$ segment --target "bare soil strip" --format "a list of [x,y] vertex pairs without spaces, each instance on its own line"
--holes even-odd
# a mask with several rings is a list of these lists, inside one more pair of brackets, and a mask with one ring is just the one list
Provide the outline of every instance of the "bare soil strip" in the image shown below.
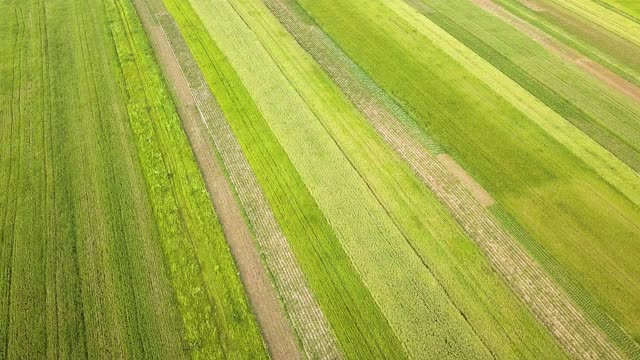
[[[334,359],[342,357],[337,341],[325,317],[307,285],[306,280],[286,239],[281,231],[255,176],[219,106],[209,89],[174,20],[158,0],[146,0],[157,20],[162,36],[158,41],[165,44],[159,52],[158,57],[169,57],[173,70],[167,71],[166,76],[172,81],[172,74],[179,69],[180,75],[175,83],[177,94],[186,93],[184,105],[195,104],[194,111],[183,119],[185,128],[191,141],[216,207],[256,315],[261,326],[272,357],[279,359],[296,359],[304,357],[295,343],[294,330],[307,358]],[[251,238],[249,231],[221,169],[217,167],[213,153],[216,149],[223,162],[245,214],[252,226],[258,248]],[[261,263],[261,258],[273,279],[274,289]],[[276,290],[288,317],[288,323],[276,295]],[[152,37],[157,32],[151,23],[149,32]]]
[[162,28],[155,20],[154,16],[159,14],[151,11],[149,2],[145,3],[141,0],[134,0],[136,9],[148,34],[159,62],[177,100],[177,107],[186,132],[203,175],[206,186],[222,225],[223,230],[239,270],[244,286],[268,347],[271,356],[275,359],[298,359],[302,357],[292,331],[267,272],[261,263],[260,257],[240,208],[235,200],[233,191],[215,154],[215,148],[211,139],[203,128],[203,120],[195,99],[175,56],[168,39]]
[[[610,87],[635,100],[640,102],[640,88],[610,70],[603,65],[588,58],[572,48],[556,40],[548,34],[509,12],[491,0],[470,0],[475,4],[503,20],[518,30],[524,33],[551,52],[557,55],[564,60],[574,64]],[[527,4],[535,4],[531,2],[527,2]],[[536,4],[537,8],[542,7]]]
[[557,285],[538,263],[531,258],[499,223],[465,188],[412,134],[416,130],[405,126],[408,122],[396,117],[408,115],[393,107],[394,102],[355,64],[341,51],[333,41],[316,26],[304,23],[285,0],[265,0],[268,7],[307,52],[311,54],[320,65],[388,143],[408,164],[449,210],[459,223],[484,252],[496,270],[502,275],[513,290],[528,307],[541,323],[545,325],[570,354],[577,358],[624,358],[619,350],[598,327],[593,325],[562,289]]
[[492,205],[496,202],[489,193],[478,183],[449,155],[444,153],[436,156],[439,162],[456,178],[475,199],[478,203],[484,207],[487,207]]

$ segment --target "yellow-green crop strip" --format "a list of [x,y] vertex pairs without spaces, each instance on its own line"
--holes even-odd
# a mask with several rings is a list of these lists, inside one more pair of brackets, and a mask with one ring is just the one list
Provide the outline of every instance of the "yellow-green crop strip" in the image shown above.
[[543,7],[545,11],[535,11],[516,0],[493,0],[505,9],[580,52],[592,60],[600,63],[619,75],[638,86],[640,85],[640,59],[638,55],[640,50],[628,40],[600,26],[596,26],[588,20],[555,3],[545,0],[535,0],[537,5]]
[[602,5],[607,6],[622,15],[628,17],[632,18],[636,22],[640,22],[640,4],[633,0],[596,0],[596,2]]
[[560,1],[556,0],[551,0],[570,10],[580,16],[618,35],[628,39],[640,47],[640,23],[612,11],[591,0],[564,0]]
[[448,3],[426,0],[408,0],[407,3],[418,9],[420,4],[427,4],[432,11],[420,11],[421,15],[428,18],[448,34],[477,54],[520,85],[524,89],[562,117],[572,123],[635,170],[640,169],[640,154],[639,149],[640,129],[637,125],[640,117],[640,107],[635,100],[615,91],[589,74],[579,70],[576,65],[559,57],[545,49],[528,36],[467,1]]

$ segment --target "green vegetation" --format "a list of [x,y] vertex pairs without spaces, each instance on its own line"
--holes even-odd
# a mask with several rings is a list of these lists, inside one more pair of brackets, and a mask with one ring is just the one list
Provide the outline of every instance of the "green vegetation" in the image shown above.
[[[289,64],[279,67],[354,167],[403,235],[430,270],[456,307],[464,313],[470,325],[492,353],[507,357],[514,356],[522,357],[533,356],[544,348],[551,354],[554,344],[533,323],[522,306],[504,286],[503,281],[494,274],[488,275],[489,264],[479,250],[463,233],[445,209],[417,178],[398,156],[391,151],[368,123],[342,95],[330,80],[290,36],[276,36],[282,28],[264,6],[248,1],[232,1],[232,3],[245,22],[250,26],[277,64]],[[499,302],[503,312],[496,316],[499,320],[492,319],[491,309]],[[457,271],[464,266],[465,272]]]
[[[324,129],[310,107],[282,73],[251,30],[246,27],[231,5],[224,1],[204,2],[194,0],[194,10],[202,15],[217,11],[221,16],[215,20],[201,16],[206,29],[233,65],[276,138],[283,148],[324,215],[335,230],[337,237],[383,313],[409,353],[414,356],[423,357],[437,349],[440,356],[460,356],[465,353],[489,356],[488,352],[447,297],[438,283],[416,255],[360,177]],[[435,319],[445,319],[451,326],[429,327]],[[425,336],[415,336],[426,331]]]
[[487,75],[480,71],[472,73],[442,51],[435,38],[427,38],[420,31],[421,22],[408,22],[384,4],[377,1],[360,2],[356,8],[348,1],[301,1],[303,6],[335,41],[376,81],[414,115],[427,133],[431,135],[488,190],[523,226],[545,248],[605,307],[610,314],[636,337],[639,329],[635,314],[640,306],[633,294],[638,292],[638,271],[635,260],[640,232],[638,226],[637,190],[629,189],[626,197],[621,195],[619,187],[637,183],[637,177],[613,185],[596,175],[608,167],[585,158],[581,160],[568,150],[572,145],[555,141],[554,126],[544,130],[525,114],[514,107],[513,97],[498,96],[493,88],[498,84],[480,81],[479,77]]
[[269,358],[432,359],[640,358],[640,137],[640,7],[626,0],[81,0],[0,0],[0,186],[0,302],[0,359],[49,358],[146,358],[265,359]]
[[640,21],[640,5],[637,1],[631,0],[601,0],[597,2],[614,10],[621,14],[621,15],[634,18],[636,22]]
[[453,3],[425,0],[415,0],[408,3],[426,3],[432,11],[420,12],[494,66],[508,76],[558,114],[571,122],[634,169],[640,170],[640,129],[637,125],[640,117],[640,108],[637,103],[624,95],[613,92],[610,87],[580,70],[573,64],[551,53],[525,34],[517,31],[506,23],[468,2],[462,1]]
[[595,26],[591,22],[552,2],[544,0],[537,0],[528,3],[538,6],[545,11],[537,11],[516,0],[497,0],[495,1],[509,11],[571,47],[576,49],[589,58],[604,65],[622,77],[636,85],[640,85],[640,58],[638,48],[618,34],[613,33],[599,26]]
[[595,24],[602,27],[607,30],[628,40],[636,45],[640,45],[640,24],[635,21],[611,11],[591,0],[584,1],[572,0],[565,0],[561,1],[555,0],[550,0],[554,3]]
[[592,297],[588,295],[583,287],[579,284],[572,280],[570,274],[533,239],[504,208],[499,205],[493,205],[490,209],[496,216],[502,224],[504,228],[508,229],[539,263],[543,264],[550,274],[567,292],[576,304],[582,307],[587,315],[612,338],[613,341],[621,347],[630,358],[638,358],[640,355],[640,348],[636,342],[628,336],[625,332],[603,309],[599,304],[595,303]]
[[2,148],[0,182],[9,190],[2,197],[0,309],[0,358],[87,357],[128,358],[204,356],[208,357],[235,356],[263,357],[267,355],[196,164],[132,4],[125,1],[59,1],[19,3],[3,0],[0,7],[7,18],[2,24],[1,53]]
[[301,266],[314,293],[347,355],[369,357],[399,357],[404,351],[366,288],[358,276],[331,228],[285,153],[270,129],[236,73],[207,34],[199,18],[188,4],[165,0],[165,4],[178,23],[213,92],[216,96],[268,200],[283,231],[289,240]]
[[[295,43],[292,38],[274,36],[283,30],[265,7],[248,2],[216,3],[216,10],[235,23],[216,28],[203,16],[204,27],[220,33],[217,40],[227,46],[226,60],[212,43],[195,28],[185,28],[187,15],[195,16],[188,7],[168,2],[168,7],[182,28],[197,59],[247,155],[281,224],[291,222],[291,214],[296,213],[284,207],[283,199],[299,199],[305,190],[297,194],[291,186],[288,194],[273,193],[277,188],[276,179],[286,176],[282,169],[292,166],[277,159],[287,155],[267,157],[261,164],[253,158],[273,154],[278,142],[291,149],[288,157],[297,162],[298,175],[293,167],[291,172],[306,179],[312,195],[326,198],[331,192],[318,186],[332,186],[336,197],[328,199],[316,199],[330,223],[337,224],[339,237],[352,259],[364,259],[353,264],[363,267],[372,263],[362,254],[365,250],[363,245],[348,243],[367,238],[357,233],[362,230],[363,221],[344,223],[345,214],[338,212],[340,206],[357,213],[358,205],[342,205],[340,189],[348,189],[363,180],[343,174],[354,174],[348,165],[339,177],[332,175],[326,164],[335,171],[343,166],[335,159],[344,156],[331,147],[327,135],[331,135],[364,178],[378,201],[382,201],[395,223],[387,226],[391,235],[394,227],[401,226],[402,235],[396,241],[398,249],[407,248],[406,235],[417,249],[423,261],[434,261],[437,265],[437,277],[452,294],[455,305],[462,308],[474,328],[496,353],[525,356],[530,348],[529,357],[543,349],[552,349],[556,346],[534,325],[531,318],[495,275],[487,276],[488,264],[476,247],[465,236],[446,212],[382,141],[331,83]],[[309,265],[318,252],[300,249],[318,241],[303,241],[308,235],[282,227],[291,242],[312,287],[318,291],[315,279],[322,267]],[[363,349],[352,344],[344,313],[325,310],[346,354],[362,354]],[[287,138],[275,138],[279,124],[272,119],[286,119],[286,113],[303,117],[315,126],[302,125],[298,133],[287,130]],[[497,298],[502,303],[504,321],[493,320],[490,310]],[[275,87],[269,81],[279,84],[278,91],[291,96],[278,101],[270,100],[280,95],[255,89]],[[405,339],[409,333],[401,322],[392,320],[391,324]],[[261,70],[273,61],[273,69],[279,69],[286,78]],[[202,4],[195,4],[195,9],[203,15],[213,11]],[[270,170],[266,163],[279,170],[278,177],[261,175]],[[234,12],[238,13],[253,32],[239,31],[243,27]],[[245,85],[249,94],[232,96],[239,98],[230,103],[228,99],[230,93],[243,93]],[[261,112],[247,112],[253,102],[263,107]],[[469,275],[456,270],[454,263],[471,269]],[[317,160],[305,154],[336,154]],[[319,150],[306,151],[297,146],[308,146],[322,146]],[[301,113],[293,107],[298,103],[300,109],[309,108],[313,113]],[[227,60],[236,64],[237,75],[228,68]],[[242,60],[262,64],[260,68],[242,64]],[[318,175],[302,175],[310,166]],[[371,294],[384,302],[376,286]],[[366,207],[369,211],[380,207],[371,201]],[[417,355],[416,345],[407,345],[411,354]],[[388,269],[399,266],[386,262],[380,269]],[[327,309],[322,293],[317,293],[321,305]],[[263,124],[258,119],[268,117],[272,120]],[[434,239],[447,239],[448,244],[441,244]],[[220,73],[227,74],[225,82],[219,79]],[[381,305],[381,310],[389,315],[389,308]],[[315,225],[307,220],[300,227]],[[263,56],[265,49],[274,60]],[[292,84],[298,95],[290,94]],[[416,322],[422,328],[429,322]],[[396,198],[402,192],[407,192],[407,196]],[[245,76],[242,84],[236,76]],[[377,218],[385,218],[384,213],[378,213]],[[295,102],[299,95],[304,103]],[[407,252],[404,258],[415,256]],[[391,312],[391,319],[399,317]],[[269,104],[279,104],[279,109]],[[514,327],[503,328],[508,323]],[[197,22],[191,17],[191,24]]]

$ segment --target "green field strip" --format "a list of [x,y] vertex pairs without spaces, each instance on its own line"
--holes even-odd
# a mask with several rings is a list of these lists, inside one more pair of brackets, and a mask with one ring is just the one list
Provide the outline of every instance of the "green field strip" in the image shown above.
[[604,7],[616,12],[623,16],[625,16],[636,22],[640,22],[640,5],[637,1],[633,0],[596,0],[595,2],[599,4]]
[[218,101],[254,172],[280,226],[295,253],[316,298],[328,319],[347,357],[401,358],[404,351],[367,289],[358,276],[337,238],[278,142],[273,135],[239,78],[224,56],[210,39],[203,25],[188,4],[165,1],[166,5],[178,23],[185,38],[207,81]]
[[[566,267],[632,336],[635,320],[629,315],[638,312],[628,296],[638,284],[633,280],[636,269],[633,243],[638,236],[637,221],[637,207],[600,179],[586,164],[593,163],[591,150],[599,151],[603,157],[597,170],[602,173],[612,171],[608,158],[628,175],[628,181],[617,180],[617,186],[630,186],[627,197],[638,193],[632,190],[637,184],[633,172],[579,131],[567,123],[550,124],[540,123],[554,136],[564,141],[562,146],[519,111],[495,95],[489,86],[498,86],[494,81],[484,84],[463,70],[429,41],[381,9],[383,4],[366,2],[352,8],[348,2],[300,1],[327,33],[377,82],[388,92],[393,93],[435,139],[468,171],[530,231],[532,236]],[[582,162],[566,150],[567,144],[590,162]],[[576,180],[564,187],[561,182],[572,177]],[[594,261],[607,264],[596,268],[590,266]],[[586,240],[591,246],[582,254]],[[366,16],[374,11],[378,15],[373,18]],[[585,189],[592,195],[584,198]],[[534,112],[528,111],[528,116],[536,116]],[[488,67],[489,74],[496,72]],[[531,102],[526,106],[538,106]]]
[[[22,142],[24,156],[10,158],[21,170],[13,186],[22,208],[12,222],[17,231],[10,235],[20,262],[13,262],[10,316],[7,342],[1,343],[6,356],[21,358],[35,356],[80,357],[112,350],[112,354],[139,354],[143,345],[151,351],[174,353],[178,327],[151,331],[163,324],[172,324],[171,292],[163,281],[164,269],[155,262],[161,254],[145,248],[151,239],[143,235],[147,227],[141,226],[138,233],[134,219],[148,214],[131,192],[136,186],[135,179],[128,179],[128,167],[137,156],[128,148],[119,146],[121,133],[117,123],[104,123],[101,117],[114,112],[109,101],[117,101],[113,83],[104,78],[110,73],[108,55],[88,48],[87,43],[108,44],[103,9],[100,5],[90,9],[87,4],[76,9],[57,2],[42,3],[30,2],[19,10],[28,37],[20,44],[23,63],[16,76],[23,79],[16,88],[22,103],[12,122],[24,131],[12,135]],[[126,273],[142,268],[157,284],[157,289],[150,289],[139,275]],[[149,264],[131,264],[129,256],[148,258]],[[124,158],[121,162],[109,163],[106,150]],[[139,237],[141,242],[130,244],[125,242],[125,236]],[[155,319],[148,318],[153,301],[158,312]],[[88,26],[93,20],[105,27]],[[93,257],[90,263],[84,259],[89,253]],[[96,244],[108,237],[114,241]],[[135,308],[134,296],[142,308]],[[96,88],[95,83],[102,83],[103,89]],[[96,278],[101,278],[94,283],[87,282]],[[170,342],[159,345],[158,340]],[[113,196],[120,192],[122,197]]]
[[[35,102],[32,107],[27,106],[29,90],[44,97],[45,90],[43,66],[31,57],[43,55],[37,26],[43,19],[36,11],[30,20],[31,8],[17,9],[2,1],[0,8],[7,16],[0,28],[7,37],[0,41],[0,55],[3,61],[0,65],[0,112],[0,135],[3,145],[0,151],[0,182],[4,191],[0,198],[0,273],[0,357],[4,359],[10,356],[24,356],[24,348],[14,343],[24,335],[31,322],[39,325],[32,334],[41,342],[34,351],[35,355],[46,356],[46,334],[44,330],[46,311],[44,304],[26,301],[31,296],[42,298],[46,295],[45,266],[41,260],[46,245],[42,239],[48,231],[44,228],[35,228],[31,225],[49,215],[50,208],[37,209],[32,213],[24,212],[25,204],[36,199],[40,200],[48,184],[44,181],[45,173],[50,174],[52,169],[46,167],[45,162],[50,162],[51,156],[46,153],[51,143],[43,131],[45,124],[44,105],[42,101]],[[31,137],[38,139],[38,143],[33,145],[33,152],[29,152],[29,141]],[[28,184],[23,183],[22,179],[37,176]],[[26,286],[23,280],[32,281],[31,286]],[[18,121],[24,116],[29,116],[25,122]],[[14,314],[11,310],[18,310],[24,313]],[[33,195],[28,195],[29,188],[33,188]],[[32,161],[41,166],[32,166]],[[30,76],[31,69],[37,70]],[[19,256],[31,256],[26,259]]]
[[[285,150],[331,224],[337,232],[356,267],[360,267],[360,273],[383,311],[401,338],[405,337],[406,345],[413,354],[428,354],[430,349],[441,349],[441,354],[453,355],[466,352],[460,346],[466,347],[468,353],[478,353],[482,346],[472,333],[458,333],[447,341],[455,341],[458,346],[448,346],[439,339],[449,333],[449,328],[429,329],[436,334],[419,341],[410,334],[425,333],[424,326],[430,323],[435,316],[443,316],[454,324],[465,326],[461,315],[454,309],[442,291],[400,233],[369,191],[306,105],[281,73],[257,40],[244,27],[242,20],[234,18],[233,9],[224,3],[216,3],[216,9],[201,8],[201,14],[219,13],[216,24],[208,24],[210,32],[235,67],[277,138]],[[392,304],[403,303],[406,313],[411,317],[402,316]],[[430,309],[423,308],[420,298],[415,297],[415,293],[424,295]],[[391,291],[388,286],[390,280],[396,282],[401,291]],[[365,244],[363,239],[376,242],[376,250]],[[392,258],[402,258],[405,264],[399,266]],[[264,65],[257,68],[254,61]],[[347,188],[350,195],[342,193]],[[381,237],[381,227],[386,235]],[[272,91],[275,85],[280,91]],[[358,209],[369,210],[358,213]],[[408,279],[406,273],[412,273]]]
[[504,228],[508,230],[527,250],[539,263],[544,265],[550,275],[562,286],[573,301],[580,305],[580,306],[590,318],[594,322],[620,347],[630,359],[640,359],[640,345],[629,336],[603,309],[600,304],[595,303],[593,299],[580,284],[573,281],[565,269],[539,245],[515,219],[499,204],[490,207],[490,210],[500,222]]
[[[197,109],[201,116],[201,134],[210,138],[214,147],[213,152],[224,162],[226,174],[236,189],[235,193],[245,211],[244,215],[251,226],[260,251],[281,299],[288,312],[289,320],[298,334],[308,358],[327,357],[334,358],[340,356],[335,340],[326,319],[313,297],[302,272],[260,188],[259,184],[218,104],[212,95],[174,19],[168,14],[160,2],[154,12],[159,15],[159,22],[165,35],[171,44],[172,50],[191,89]],[[294,353],[290,352],[285,356],[294,357]],[[280,337],[274,341],[284,341]],[[283,336],[277,332],[274,336]]]
[[601,64],[628,81],[640,87],[640,60],[637,47],[626,40],[604,29],[592,26],[589,22],[553,4],[544,3],[545,11],[537,12],[515,0],[493,0],[508,11],[550,35],[570,47],[578,51],[590,59]]
[[558,142],[563,145],[593,170],[605,179],[635,205],[640,207],[640,184],[638,176],[634,171],[556,113],[539,100],[501,72],[435,24],[415,13],[408,5],[398,2],[390,2],[390,7],[399,12],[404,19],[413,23],[418,30],[441,49],[449,56],[475,75],[498,94],[507,100],[521,112],[543,129]]
[[[259,333],[243,300],[242,288],[217,223],[191,153],[179,152],[182,168],[149,167],[149,158],[172,157],[167,153],[189,148],[174,110],[130,3],[93,1],[87,2],[54,1],[45,3],[1,4],[10,13],[21,14],[16,20],[28,25],[30,39],[22,44],[28,57],[23,60],[25,72],[16,74],[25,80],[13,90],[23,99],[11,122],[3,114],[2,126],[20,127],[24,132],[13,131],[14,142],[23,139],[19,158],[13,155],[8,158],[20,171],[10,178],[22,209],[13,220],[2,225],[3,245],[10,241],[22,264],[12,261],[7,328],[2,330],[2,358],[48,357],[77,358],[87,357],[132,358],[147,356],[185,357],[185,352],[197,353],[201,344],[187,350],[195,334],[193,323],[183,327],[177,302],[182,301],[172,287],[188,286],[190,297],[198,278],[188,284],[166,274],[171,261],[165,262],[159,239],[179,242],[185,235],[180,223],[189,220],[193,226],[208,232],[206,240],[218,245],[208,249],[217,261],[216,267],[227,274],[218,278],[215,295],[239,299],[240,306],[226,308],[215,316],[222,318],[224,311],[233,311],[233,320],[223,326],[224,331],[246,321],[251,327],[242,328],[242,351],[248,350],[247,339],[255,339],[263,352]],[[167,143],[159,147],[157,133],[138,139],[142,128],[151,129],[153,121],[179,124],[163,139]],[[168,201],[165,213],[159,206],[158,195],[168,199],[170,187],[183,187],[180,203]],[[204,315],[202,323],[213,323],[212,300],[208,299],[193,312]],[[155,153],[137,152],[136,142],[159,151]],[[16,98],[3,89],[1,99]],[[16,43],[14,38],[2,43],[2,47]],[[229,347],[216,339],[215,348]],[[163,191],[148,195],[148,189],[159,189]],[[180,219],[179,206],[188,215]],[[11,227],[20,230],[9,234],[6,229]],[[3,61],[12,57],[2,51]],[[27,49],[41,46],[37,53]],[[191,267],[193,258],[184,257]],[[199,218],[189,217],[197,210]],[[135,89],[130,83],[140,81]],[[155,173],[156,179],[144,176]]]
[[572,123],[635,170],[640,171],[640,129],[638,125],[640,117],[640,106],[625,95],[618,94],[607,86],[545,50],[533,40],[468,2],[445,3],[426,0],[410,0],[406,2],[418,9],[418,4],[427,3],[435,11],[421,13],[494,66],[558,114]]
[[[624,344],[625,349],[629,354],[629,351],[634,350],[635,352],[635,348],[629,347],[629,343],[635,343],[627,337],[626,341],[620,340],[622,335],[625,331],[619,328],[613,328],[620,326],[612,322],[607,324],[608,325],[602,329],[609,334],[614,340],[615,338],[617,344]],[[435,38],[433,37],[431,38],[432,40],[437,38],[440,39],[446,38],[445,34],[441,32],[436,32]],[[485,78],[485,83],[497,83],[496,79]],[[490,73],[490,71],[483,67],[480,71],[484,74]],[[603,161],[600,166],[607,166],[606,161]],[[585,311],[589,314],[589,307],[585,307]],[[598,318],[598,316],[602,315],[602,309],[600,309],[599,315],[594,317]],[[628,181],[633,181],[633,177],[630,176]],[[447,45],[440,45],[442,49]],[[582,295],[586,297],[586,293],[583,292]],[[603,321],[598,321],[599,326]],[[477,21],[479,17],[473,17]],[[507,92],[503,92],[503,94],[507,94]],[[574,140],[577,137],[573,136]],[[639,345],[635,344],[636,348]],[[477,30],[475,33],[478,34]],[[437,44],[437,40],[435,40]]]
[[[491,83],[493,84],[497,83],[497,81],[488,79],[487,79],[485,79],[485,83],[493,82]],[[629,211],[632,215],[634,213],[638,214],[636,210],[630,207]],[[439,38],[437,39],[441,39],[446,36],[442,33],[438,33],[437,37]],[[483,68],[482,73],[484,75],[490,72],[489,70]],[[629,177],[629,181],[634,181],[633,177]],[[446,46],[444,45],[440,45],[444,48]],[[601,287],[605,285],[601,283]],[[637,180],[635,180],[635,183],[637,183]],[[621,276],[626,276],[622,274],[621,274]],[[603,279],[604,282],[607,279]],[[474,73],[478,73],[480,72],[476,72]],[[585,204],[587,203],[585,200]],[[434,39],[436,38],[431,38]]]
[[[553,340],[533,320],[509,292],[495,275],[486,276],[488,264],[481,253],[453,222],[443,207],[423,189],[418,180],[410,174],[410,170],[398,162],[390,151],[382,146],[372,130],[346,105],[326,78],[315,71],[307,71],[305,84],[324,84],[315,86],[323,91],[307,92],[307,101],[313,105],[313,99],[323,99],[316,102],[315,111],[375,193],[386,209],[414,246],[422,258],[431,265],[440,282],[445,285],[449,294],[494,354],[499,357],[521,357],[534,356],[536,347],[547,349],[550,357],[562,357],[561,352],[551,355],[550,349],[557,348]],[[344,64],[344,58],[337,53],[338,49],[316,28],[309,26],[308,21],[296,19],[297,9],[292,10],[281,1],[267,1],[267,5],[295,38],[323,67],[344,91],[373,122],[385,110],[368,85],[359,85],[359,75],[351,73],[352,64]],[[391,124],[389,128],[377,130],[384,136],[395,137],[398,132],[411,133],[405,129],[399,130]],[[418,146],[425,153],[424,145],[403,139],[395,143],[401,149]],[[503,312],[497,315],[486,301],[489,297],[494,301],[501,301]],[[294,49],[282,51],[298,63],[309,61],[304,56],[292,57]],[[334,120],[321,103],[328,103],[331,98],[332,112],[342,114]],[[255,32],[269,38],[277,38],[262,28],[256,28]],[[502,324],[511,323],[514,328],[502,328],[493,323],[494,320]],[[272,53],[279,64],[284,62],[274,49]],[[262,9],[248,9],[245,13],[260,14]],[[450,177],[438,178],[437,182],[452,182]],[[263,23],[272,22],[263,15]],[[406,196],[393,197],[399,193],[406,193]],[[246,16],[247,23],[256,23]],[[467,275],[459,273],[463,267]],[[300,94],[306,93],[301,85]],[[287,68],[302,68],[298,65]],[[393,124],[397,120],[390,116]],[[437,161],[432,157],[431,163]],[[505,318],[497,320],[492,317]]]
[[[164,249],[185,326],[185,348],[195,355],[220,357],[224,356],[233,357],[240,356],[263,357],[267,356],[257,325],[249,307],[232,258],[208,196],[201,175],[157,66],[153,64],[152,52],[139,23],[129,23],[135,26],[135,32],[122,32],[122,45],[128,43],[130,47],[118,48],[120,62],[125,78],[131,80],[126,83],[129,94],[138,94],[137,98],[129,98],[128,108],[132,127],[134,131],[143,168],[150,169],[145,174],[151,196],[154,211],[167,217],[160,224],[161,235],[171,236],[163,239]],[[121,11],[135,14],[131,3]],[[150,89],[165,89],[162,93],[149,94]],[[148,142],[154,138],[158,142]]]
[[[444,170],[434,159],[430,159],[424,150],[420,150],[415,141],[413,143],[401,134],[403,130],[394,129],[392,124],[385,125],[379,131],[408,162],[417,165],[416,172],[423,175],[426,181],[457,216],[459,220],[467,230],[482,242],[490,255],[499,265],[505,263],[504,258],[511,250],[513,240],[503,238],[508,237],[495,221],[482,216],[483,211],[478,209],[478,204],[471,200],[468,194],[461,194],[460,185],[451,185],[450,175],[443,174]],[[332,77],[341,87],[346,94],[354,93],[354,101],[372,122],[385,121],[381,114],[385,111],[375,107],[374,102],[362,100],[363,95],[354,90],[354,83],[358,84],[358,77],[349,75],[348,70],[341,71],[341,67],[351,68],[339,63],[341,57],[333,54],[335,50],[329,45],[322,46],[317,43],[322,41],[322,35],[310,30],[306,24],[292,25],[291,15],[279,14],[281,21],[293,34],[299,34],[296,38],[323,66]],[[540,297],[538,293],[548,293],[549,291],[532,290],[526,289],[528,283],[532,280],[527,274],[538,267],[529,260],[526,261],[517,261],[516,264],[524,264],[520,268],[521,275],[513,270],[513,265],[502,266],[507,278],[521,278],[519,291],[524,290],[524,298],[533,298]],[[274,13],[284,13],[281,6],[273,6]],[[554,318],[550,320],[548,315],[546,321],[553,323],[553,319],[563,317],[556,314],[549,314]],[[510,257],[517,259],[525,254],[520,251]],[[496,244],[500,244],[501,252],[496,257]],[[540,283],[540,279],[534,279],[533,284]],[[439,174],[438,179],[433,179],[434,174]],[[412,148],[417,149],[418,153],[414,154]],[[570,299],[563,302],[571,304]],[[551,306],[558,308],[552,301]],[[560,304],[560,308],[565,305]]]
[[[365,72],[354,63],[317,27],[313,21],[298,4],[293,1],[270,0],[265,3],[279,20],[292,34],[304,49],[309,52],[332,78],[345,76],[354,77],[353,82],[358,83],[355,87],[345,80],[345,86],[349,91],[358,93],[358,98],[351,101],[357,101],[363,105],[372,98],[382,103],[402,125],[404,129],[423,145],[431,154],[440,154],[444,152],[434,140],[422,131],[416,123],[390,95],[385,93],[376,83],[371,80]],[[311,51],[314,44],[327,42],[326,46],[330,49],[324,49],[320,55]],[[335,62],[330,66],[323,64],[322,60],[332,61],[333,57],[337,57],[342,65],[340,69],[334,68]],[[297,36],[299,32],[305,32],[306,37]],[[291,27],[296,28],[294,33]],[[309,37],[314,38],[305,41]],[[319,41],[318,37],[324,39]],[[335,74],[330,72],[335,70]]]

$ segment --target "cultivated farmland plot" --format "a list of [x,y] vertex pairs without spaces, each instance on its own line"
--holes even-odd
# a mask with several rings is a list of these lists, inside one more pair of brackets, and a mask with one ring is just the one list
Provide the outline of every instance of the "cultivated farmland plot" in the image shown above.
[[82,358],[327,359],[541,359],[640,359],[640,7],[634,1],[611,0],[0,0],[0,341],[0,359]]

